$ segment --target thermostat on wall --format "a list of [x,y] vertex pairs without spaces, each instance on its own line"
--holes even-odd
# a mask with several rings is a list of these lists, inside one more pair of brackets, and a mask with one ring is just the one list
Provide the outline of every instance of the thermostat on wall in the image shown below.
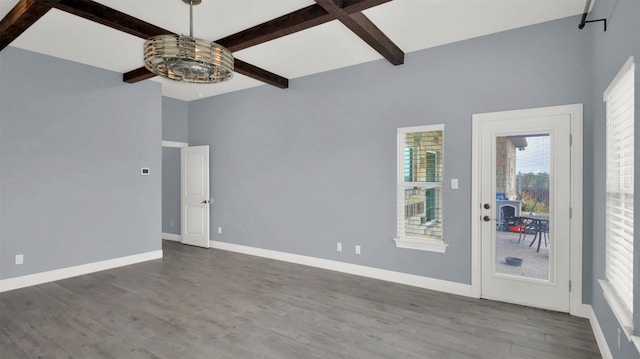
[[148,176],[150,173],[150,169],[148,168],[143,168],[145,167],[141,168],[141,175],[146,176]]

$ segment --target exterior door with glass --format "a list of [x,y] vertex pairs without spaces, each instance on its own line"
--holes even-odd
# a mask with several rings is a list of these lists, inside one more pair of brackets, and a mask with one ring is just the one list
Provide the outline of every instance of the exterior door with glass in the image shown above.
[[476,139],[479,143],[478,193],[479,216],[473,220],[479,221],[481,264],[481,296],[490,299],[567,312],[570,307],[571,193],[571,114],[546,114],[534,108],[531,112],[523,111],[473,115],[479,132]]

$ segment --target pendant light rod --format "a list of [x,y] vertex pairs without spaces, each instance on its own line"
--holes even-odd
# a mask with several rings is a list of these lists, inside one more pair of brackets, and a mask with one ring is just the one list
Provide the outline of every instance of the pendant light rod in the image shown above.
[[193,7],[194,5],[198,5],[203,1],[201,0],[183,0],[183,2],[189,4],[190,18],[190,37],[193,37]]
[[189,4],[190,14],[190,37],[193,37],[193,0],[190,0]]

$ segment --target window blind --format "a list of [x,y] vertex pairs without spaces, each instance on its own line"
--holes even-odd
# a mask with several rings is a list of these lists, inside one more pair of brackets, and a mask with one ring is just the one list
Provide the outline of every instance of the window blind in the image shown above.
[[604,93],[604,100],[606,104],[606,129],[607,133],[606,158],[606,277],[628,311],[632,314],[633,306],[633,249],[634,151],[634,67],[633,58],[630,58]]

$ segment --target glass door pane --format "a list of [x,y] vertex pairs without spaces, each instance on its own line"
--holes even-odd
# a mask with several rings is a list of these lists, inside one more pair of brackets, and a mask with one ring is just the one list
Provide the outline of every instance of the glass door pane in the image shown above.
[[550,244],[551,239],[549,229],[550,207],[550,135],[544,134],[496,137],[495,189],[496,197],[495,273],[548,281],[550,277]]

